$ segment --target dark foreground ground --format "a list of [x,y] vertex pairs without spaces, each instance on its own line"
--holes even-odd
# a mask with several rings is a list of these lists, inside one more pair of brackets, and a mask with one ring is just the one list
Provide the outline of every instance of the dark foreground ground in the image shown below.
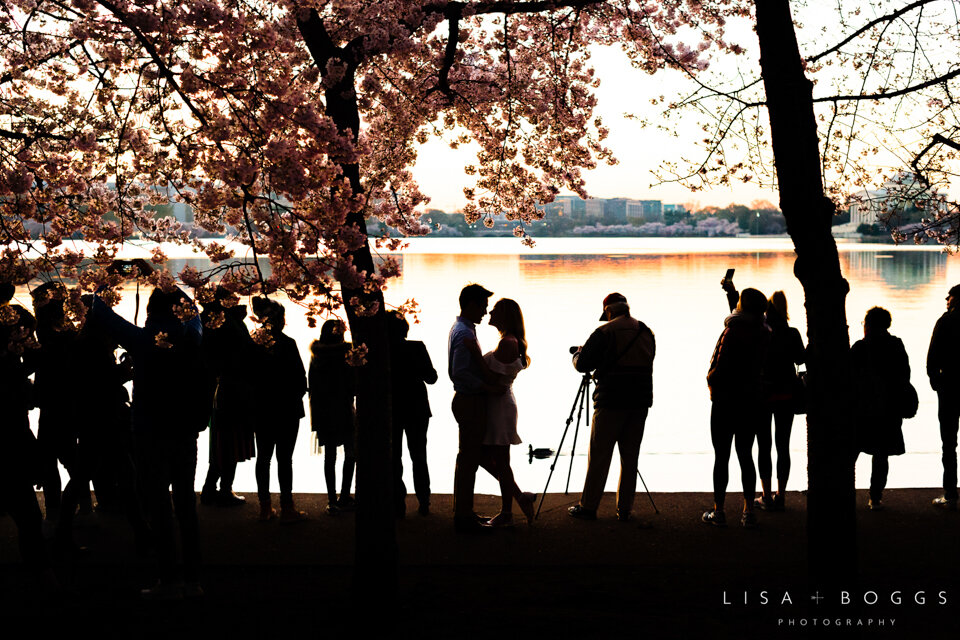
[[[161,604],[139,600],[138,589],[151,583],[151,561],[136,559],[129,529],[121,516],[93,514],[76,536],[89,551],[73,563],[56,567],[68,593],[55,598],[43,595],[35,581],[19,565],[12,520],[0,519],[0,638],[47,637],[59,629],[76,628],[82,637],[245,637],[255,634],[269,638],[293,633],[393,638],[420,637],[554,637],[737,638],[809,637],[960,638],[960,513],[939,512],[929,505],[936,489],[888,490],[885,512],[866,511],[866,495],[858,495],[860,585],[850,585],[847,605],[842,592],[815,593],[805,584],[805,500],[801,494],[789,494],[786,513],[762,514],[757,530],[743,530],[733,516],[726,530],[703,526],[698,516],[711,503],[708,494],[654,494],[659,516],[642,493],[637,496],[638,521],[621,523],[614,519],[613,495],[606,495],[597,522],[572,520],[565,512],[577,496],[550,494],[534,527],[524,524],[483,537],[457,535],[453,532],[450,496],[434,496],[433,515],[420,517],[411,496],[407,519],[396,522],[400,554],[399,593],[393,606],[352,589],[353,514],[324,515],[325,496],[298,495],[298,504],[311,519],[295,526],[255,522],[255,505],[232,509],[200,507],[205,599]],[[478,496],[477,511],[493,514],[498,508],[494,497]]]

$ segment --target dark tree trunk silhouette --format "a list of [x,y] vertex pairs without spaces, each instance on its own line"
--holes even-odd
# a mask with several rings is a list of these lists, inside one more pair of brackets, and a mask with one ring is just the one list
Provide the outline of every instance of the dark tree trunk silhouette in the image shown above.
[[761,52],[761,72],[765,87],[781,207],[796,250],[795,273],[804,288],[808,328],[808,499],[808,562],[813,586],[847,585],[857,575],[853,427],[845,396],[849,379],[849,338],[844,302],[850,287],[841,274],[839,255],[831,230],[835,206],[824,194],[816,121],[813,108],[812,82],[805,76],[788,0],[756,0],[756,26]]
[[[393,500],[392,405],[389,350],[387,340],[383,294],[343,288],[342,294],[354,344],[364,343],[368,349],[366,365],[360,367],[357,395],[357,457],[356,488],[358,507],[356,514],[355,589],[369,595],[381,594],[374,600],[388,604],[396,587],[398,553]],[[314,12],[310,19],[300,23],[301,33],[319,68],[324,70],[328,61],[334,58],[347,65],[342,78],[325,91],[326,111],[342,134],[350,133],[355,143],[361,126],[355,87],[356,61],[331,41],[318,15]],[[375,266],[368,242],[350,254],[358,271],[373,274]],[[354,194],[363,194],[359,164],[346,162],[340,167]],[[379,308],[373,316],[358,316],[348,302],[355,296],[367,306],[377,302]],[[345,226],[354,226],[366,236],[366,224],[362,211],[353,211],[346,217]]]

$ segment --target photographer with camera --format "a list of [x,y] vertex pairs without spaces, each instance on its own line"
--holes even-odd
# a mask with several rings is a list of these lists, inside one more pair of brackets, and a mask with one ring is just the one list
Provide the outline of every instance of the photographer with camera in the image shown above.
[[594,412],[588,457],[588,466],[581,501],[568,510],[571,517],[593,521],[604,490],[615,443],[619,448],[621,467],[617,496],[617,515],[620,522],[629,520],[635,493],[639,450],[649,408],[652,404],[652,372],[655,349],[655,336],[645,324],[630,316],[627,300],[621,293],[610,293],[603,301],[603,313],[599,319],[608,321],[593,332],[586,342],[573,356],[573,364],[577,371],[584,373],[592,372],[597,385],[593,394]]

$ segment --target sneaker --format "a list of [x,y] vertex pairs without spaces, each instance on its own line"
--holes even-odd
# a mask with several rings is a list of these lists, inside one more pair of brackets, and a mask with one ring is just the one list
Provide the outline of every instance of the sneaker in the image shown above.
[[418,515],[425,517],[430,515],[430,507],[429,503],[421,503],[418,508]]
[[513,527],[514,523],[512,514],[505,514],[501,512],[489,520],[489,526],[493,528],[506,528]]
[[868,499],[868,506],[869,510],[874,511],[879,511],[884,509],[883,503],[881,499]]
[[630,522],[632,518],[630,511],[625,512],[621,512],[618,508],[617,513],[617,520],[620,522]]
[[357,507],[356,500],[353,498],[348,496],[346,497],[342,497],[337,500],[337,505],[341,511],[346,512],[352,511],[356,511]]
[[281,508],[279,520],[280,524],[291,524],[305,522],[307,519],[307,513],[298,509],[293,502],[291,502],[281,505]]
[[596,510],[588,509],[579,504],[572,506],[568,509],[568,514],[572,517],[583,520],[596,520],[597,518]]
[[773,496],[772,506],[768,510],[772,511],[781,512],[785,511],[785,503],[784,496],[781,492],[776,492]]
[[342,511],[336,502],[329,502],[325,509],[326,514],[333,516],[337,515]]
[[766,511],[770,511],[774,510],[774,505],[775,503],[773,498],[765,496],[761,496],[754,500],[754,508]]
[[758,527],[758,521],[756,516],[753,511],[747,511],[742,514],[741,521],[741,526],[746,529],[752,529]]
[[454,516],[454,525],[456,533],[469,534],[485,534],[492,533],[494,529],[488,522],[479,520],[474,516]]
[[245,505],[246,499],[242,496],[240,496],[230,491],[225,492],[221,491],[218,495],[216,504],[220,507],[236,507]]
[[718,511],[714,509],[714,510],[707,511],[702,514],[701,520],[706,524],[719,527],[726,527],[725,511]]
[[204,487],[200,495],[200,504],[204,506],[211,506],[216,505],[218,496],[217,488],[212,488]]
[[258,519],[259,522],[264,523],[268,522],[277,518],[277,513],[276,509],[272,508],[269,503],[261,505],[259,514]]
[[932,501],[932,506],[939,508],[949,511],[957,511],[957,504],[955,499],[949,499],[944,496],[940,496]]

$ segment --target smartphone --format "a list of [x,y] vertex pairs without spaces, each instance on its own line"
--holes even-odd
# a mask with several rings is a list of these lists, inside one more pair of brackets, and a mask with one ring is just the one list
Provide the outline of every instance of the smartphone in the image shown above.
[[724,277],[725,280],[729,282],[733,280],[732,279],[734,275],[735,269],[733,268],[728,268]]

